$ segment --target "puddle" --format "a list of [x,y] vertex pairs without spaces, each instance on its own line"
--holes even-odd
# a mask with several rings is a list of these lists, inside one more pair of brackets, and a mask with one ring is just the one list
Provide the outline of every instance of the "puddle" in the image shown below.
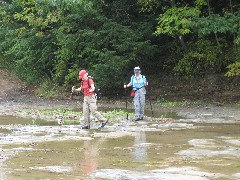
[[12,133],[6,134],[0,134],[0,167],[1,169],[0,178],[4,180],[19,179],[33,179],[41,177],[41,179],[132,179],[136,180],[151,179],[191,179],[195,180],[216,179],[239,179],[240,169],[240,124],[210,124],[175,122],[171,122],[163,124],[153,124],[156,122],[141,122],[137,123],[124,121],[117,124],[109,125],[104,129],[100,130],[92,130],[88,131],[80,129],[79,125],[68,125],[60,127],[55,125],[46,125],[50,122],[44,122],[38,121],[39,125],[31,124],[31,119],[8,117],[0,117],[1,129],[5,129]]

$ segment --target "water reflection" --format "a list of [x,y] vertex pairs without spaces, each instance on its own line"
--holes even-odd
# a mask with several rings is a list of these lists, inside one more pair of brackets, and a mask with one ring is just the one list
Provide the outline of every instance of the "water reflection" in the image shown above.
[[[0,174],[0,179],[2,180],[6,180],[7,179],[5,174],[1,169]],[[2,166],[3,166],[1,162],[0,161],[0,166],[2,170]]]
[[137,131],[135,136],[134,145],[133,156],[134,160],[138,162],[143,162],[147,161],[148,157],[147,151],[146,140],[146,135],[145,131]]
[[91,140],[84,141],[84,146],[83,144],[84,152],[84,159],[83,164],[82,166],[83,176],[86,177],[96,170],[98,166],[99,147],[105,140],[104,138],[100,138],[97,142],[94,142]]

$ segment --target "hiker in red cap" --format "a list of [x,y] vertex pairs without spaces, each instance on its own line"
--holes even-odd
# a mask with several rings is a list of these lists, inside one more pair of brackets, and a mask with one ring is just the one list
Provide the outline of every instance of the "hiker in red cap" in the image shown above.
[[83,117],[84,115],[83,125],[82,129],[90,129],[90,112],[91,112],[93,116],[97,118],[101,123],[102,121],[102,126],[100,127],[104,127],[107,124],[108,120],[102,116],[100,112],[97,111],[97,107],[96,103],[97,101],[95,97],[95,88],[93,79],[89,78],[87,73],[86,70],[81,70],[79,73],[79,78],[82,79],[80,88],[78,88],[76,89],[73,85],[72,90],[72,92],[78,92],[83,91],[84,98],[83,107]]

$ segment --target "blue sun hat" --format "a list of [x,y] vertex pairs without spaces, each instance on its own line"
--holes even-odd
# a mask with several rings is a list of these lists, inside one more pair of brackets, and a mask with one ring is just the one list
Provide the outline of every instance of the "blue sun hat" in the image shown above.
[[141,70],[139,66],[135,67],[134,70],[135,74],[136,72],[140,72],[140,70]]

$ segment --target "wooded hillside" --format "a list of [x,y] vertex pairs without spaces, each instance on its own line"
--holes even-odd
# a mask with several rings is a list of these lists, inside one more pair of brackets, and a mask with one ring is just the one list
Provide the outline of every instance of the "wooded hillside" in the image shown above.
[[46,84],[53,87],[62,87],[67,91],[73,85],[79,85],[78,75],[79,69],[87,69],[99,85],[107,94],[122,93],[122,86],[124,82],[128,82],[135,66],[140,66],[145,75],[153,76],[163,72],[185,78],[200,77],[209,73],[222,73],[228,76],[236,76],[240,74],[240,2],[236,0],[193,0],[182,0],[178,1],[172,0],[91,0],[13,0],[7,1],[1,0],[0,5],[0,57],[1,67],[6,68],[14,72],[23,80],[29,84]]

